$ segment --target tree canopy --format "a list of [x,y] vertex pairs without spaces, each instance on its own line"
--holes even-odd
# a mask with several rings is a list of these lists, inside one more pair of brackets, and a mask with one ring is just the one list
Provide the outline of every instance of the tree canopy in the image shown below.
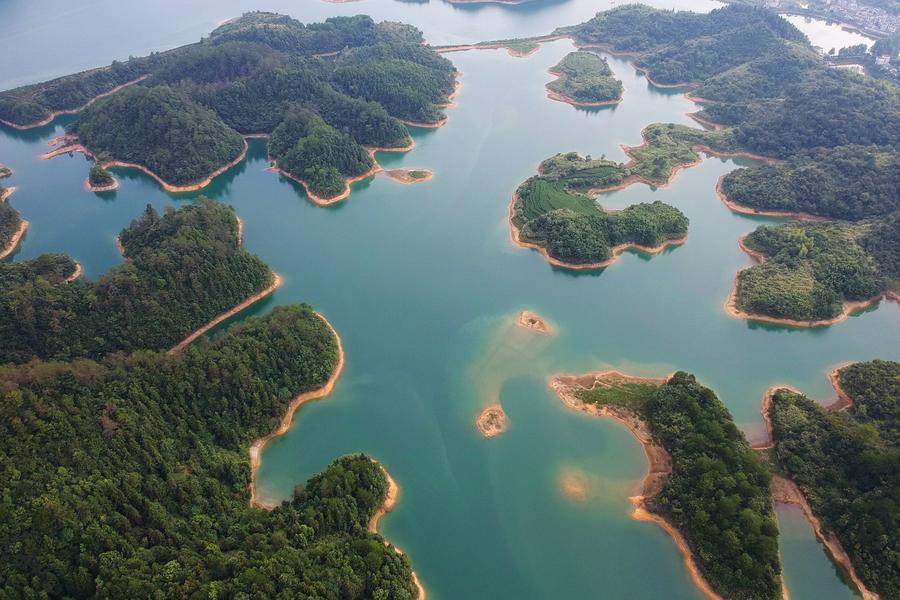
[[81,279],[65,284],[39,267],[40,259],[18,263],[0,263],[0,336],[4,341],[0,348],[0,362],[23,362],[32,358],[69,359],[80,357],[98,358],[111,351],[170,348],[191,332],[270,285],[271,272],[263,262],[246,252],[238,242],[235,215],[231,208],[201,198],[197,203],[159,215],[150,207],[119,236],[127,261],[95,281]]

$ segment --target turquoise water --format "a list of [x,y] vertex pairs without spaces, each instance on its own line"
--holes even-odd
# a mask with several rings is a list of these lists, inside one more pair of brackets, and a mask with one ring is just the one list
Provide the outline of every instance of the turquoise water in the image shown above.
[[[409,154],[379,154],[384,167],[432,168],[434,180],[406,187],[381,177],[356,185],[348,201],[327,210],[309,203],[300,187],[266,170],[264,141],[252,141],[248,158],[202,192],[234,206],[245,224],[245,245],[286,278],[283,288],[248,313],[264,313],[277,304],[305,301],[326,314],[343,337],[348,364],[331,397],[301,409],[290,432],[267,447],[258,480],[261,496],[278,500],[340,454],[364,450],[383,462],[403,489],[398,507],[382,522],[385,535],[408,553],[431,598],[552,598],[577,595],[616,598],[699,598],[672,540],[655,525],[631,520],[629,500],[647,467],[639,444],[619,425],[567,411],[545,385],[551,374],[613,367],[639,375],[660,375],[683,368],[717,391],[750,437],[760,433],[759,401],[764,389],[775,383],[792,384],[825,401],[831,394],[825,374],[838,362],[875,358],[900,359],[900,306],[890,302],[832,328],[802,331],[750,324],[727,317],[722,307],[736,271],[750,263],[736,241],[764,220],[731,214],[714,195],[716,178],[746,162],[712,159],[678,174],[671,186],[657,190],[638,185],[600,198],[610,208],[659,199],[679,207],[691,220],[688,243],[653,257],[628,252],[606,271],[576,274],[548,266],[537,252],[512,246],[506,216],[511,193],[548,155],[569,150],[624,160],[619,144],[639,145],[641,128],[657,120],[693,124],[686,114],[699,108],[676,90],[656,90],[625,61],[610,57],[611,66],[626,88],[622,105],[586,111],[546,99],[543,85],[553,78],[545,71],[573,47],[559,40],[526,59],[513,59],[503,50],[449,54],[462,73],[463,89],[445,128],[414,131],[417,147]],[[82,189],[89,164],[80,156],[38,160],[66,121],[61,119],[46,127],[23,133],[0,129],[0,161],[15,168],[13,204],[32,225],[15,261],[52,251],[72,254],[93,278],[121,261],[112,238],[149,203],[159,208],[191,201],[197,194],[168,195],[142,174],[116,169],[120,190],[98,196]],[[420,24],[430,39],[539,33],[582,18],[599,7],[575,1],[516,9],[493,7],[463,10],[435,0],[423,5],[371,0],[354,6],[307,3],[289,12],[304,20],[363,11]],[[138,6],[120,25],[127,32],[146,16],[146,31],[129,45],[115,31],[100,61],[86,42],[46,64],[34,35],[67,40],[62,20],[53,19],[29,33],[28,53],[15,61],[62,72],[77,64],[103,62],[120,52],[139,54],[154,35],[168,45],[195,39],[218,19],[240,13],[237,3],[199,3],[171,29]],[[787,580],[795,600],[847,592],[833,568],[816,553],[789,551],[787,536],[782,548]],[[510,417],[510,429],[494,441],[480,438],[473,421],[484,405],[499,401]],[[557,326],[558,336],[544,337],[519,329],[511,322],[520,309],[534,310]],[[588,501],[576,502],[562,494],[560,480],[574,472],[588,484]],[[22,2],[10,2],[0,10],[25,23],[43,23]],[[81,3],[68,18],[87,23],[107,2]],[[5,87],[33,72],[17,64],[2,75]],[[790,536],[818,549],[811,532],[798,528]],[[263,8],[287,10],[277,1]]]

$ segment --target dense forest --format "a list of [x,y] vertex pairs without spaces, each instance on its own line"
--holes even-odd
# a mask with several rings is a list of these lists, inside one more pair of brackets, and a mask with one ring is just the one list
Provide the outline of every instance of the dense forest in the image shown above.
[[99,164],[93,164],[89,172],[88,181],[92,187],[105,187],[113,185],[115,181],[108,171]]
[[[827,216],[857,219],[896,210],[898,171],[893,149],[900,147],[900,89],[888,83],[826,66],[800,31],[774,13],[760,8],[732,4],[705,14],[660,10],[638,5],[625,5],[601,13],[583,24],[558,30],[560,34],[571,35],[578,43],[607,45],[614,51],[635,53],[635,62],[653,81],[665,84],[683,83],[692,87],[694,96],[708,100],[698,117],[724,125],[728,135],[714,141],[728,141],[728,147],[710,144],[718,150],[739,150],[789,160],[788,165],[756,173],[754,168],[732,176],[727,183],[740,198],[761,207],[780,205]],[[814,160],[820,172],[809,167]],[[774,197],[783,189],[784,197]]]
[[748,445],[726,408],[713,391],[699,384],[693,375],[678,371],[662,386],[629,386],[622,395],[616,390],[598,396],[590,390],[580,393],[579,398],[586,403],[615,404],[625,407],[647,422],[655,441],[668,451],[672,458],[672,470],[661,491],[647,502],[650,508],[669,519],[685,536],[703,574],[715,590],[724,597],[735,600],[781,599],[781,569],[778,554],[778,529],[771,503],[769,488],[770,475],[763,461]]
[[799,486],[824,527],[835,534],[850,557],[856,571],[867,587],[885,598],[900,598],[900,508],[900,451],[897,434],[897,407],[900,402],[900,363],[874,361],[843,368],[839,374],[840,385],[854,401],[854,406],[847,412],[832,412],[803,396],[787,390],[779,390],[773,397],[772,421],[775,444],[774,455],[779,465]]
[[828,149],[824,148],[799,152],[784,163],[737,170],[726,175],[722,181],[723,190],[731,201],[758,209],[804,213],[832,218],[854,220],[884,215],[900,210],[900,152],[895,148],[868,147],[849,145]]
[[730,147],[731,142],[726,132],[707,131],[671,124],[654,124],[643,130],[644,145],[626,149],[631,159],[628,163],[579,156],[576,152],[558,154],[543,161],[538,168],[539,174],[529,179],[518,187],[512,213],[512,224],[519,229],[520,240],[543,247],[552,258],[571,265],[583,265],[600,263],[611,259],[615,245],[630,244],[656,248],[668,241],[685,238],[689,221],[678,209],[658,201],[631,206],[622,211],[605,212],[591,196],[596,193],[639,181],[651,185],[664,185],[677,167],[698,161],[700,148],[712,145]]
[[94,281],[80,279],[63,285],[32,262],[0,264],[0,357],[0,362],[25,362],[33,357],[66,360],[78,357],[97,358],[111,351],[167,348],[212,319],[267,287],[272,273],[259,259],[247,253],[239,243],[234,212],[229,207],[202,199],[198,203],[158,215],[149,205],[144,214],[121,233],[120,240],[127,262]]
[[41,121],[58,111],[72,110],[82,107],[94,98],[144,75],[147,68],[147,59],[139,59],[126,62],[113,62],[110,66],[66,76],[42,83],[22,87],[0,93],[0,120],[20,125],[27,125]]
[[302,597],[409,600],[417,596],[408,559],[367,530],[367,523],[386,496],[387,482],[381,467],[363,455],[342,457],[297,489],[292,499],[270,512],[250,507],[248,449],[252,439],[272,431],[297,393],[323,385],[338,361],[336,340],[326,324],[307,306],[278,307],[269,317],[248,319],[214,342],[188,348],[177,356],[148,352],[110,355],[98,362],[84,358],[68,363],[34,361],[24,365],[0,367],[0,426],[4,442],[0,447],[0,540],[6,555],[0,566],[0,596],[7,598],[50,597],[199,598]]
[[[423,44],[422,33],[413,27],[391,22],[376,23],[366,16],[329,18],[323,23],[305,25],[287,16],[255,11],[220,26],[201,42],[101,69],[0,93],[0,119],[24,125],[46,117],[55,110],[80,108],[90,97],[111,91],[116,86],[144,75],[148,78],[93,104],[71,128],[85,146],[104,160],[119,160],[140,164],[170,183],[180,185],[197,183],[238,157],[242,145],[237,134],[273,133],[285,119],[304,111],[315,113],[328,127],[315,126],[304,145],[331,158],[311,166],[302,159],[296,161],[299,170],[290,173],[310,182],[323,193],[338,188],[332,167],[345,176],[354,170],[332,163],[338,156],[344,163],[360,151],[356,146],[399,148],[409,145],[409,134],[400,119],[429,124],[443,120],[442,107],[454,87],[456,72],[451,63]],[[313,167],[316,178],[304,173]]]
[[745,238],[744,243],[749,249],[764,254],[768,260],[740,272],[737,279],[736,302],[738,308],[752,314],[806,321],[830,319],[842,313],[843,302],[867,300],[890,288],[890,279],[879,263],[861,244],[861,240],[870,240],[870,244],[877,244],[892,261],[899,262],[900,245],[885,239],[885,229],[866,222],[854,225],[839,222],[829,223],[800,222],[776,226],[761,226]]
[[82,143],[92,151],[99,162],[117,160],[141,165],[151,170],[169,184],[186,185],[201,181],[211,173],[238,158],[243,151],[244,143],[241,135],[223,123],[214,112],[191,101],[182,93],[168,86],[161,85],[153,87],[131,86],[95,103],[85,110],[72,129]]
[[568,54],[556,65],[550,69],[550,73],[558,76],[558,79],[547,84],[549,90],[567,98],[584,103],[605,103],[621,101],[623,90],[622,82],[614,77],[606,59],[594,53],[586,51],[576,51]]
[[[17,210],[12,207],[7,201],[0,201],[0,253],[8,248],[13,236],[18,229],[21,223],[21,218]],[[0,185],[0,199],[5,195],[5,189]]]
[[339,195],[346,189],[346,179],[364,174],[372,168],[374,162],[367,150],[360,145],[349,135],[330,126],[318,114],[306,109],[297,109],[288,114],[272,133],[268,145],[270,157],[276,161],[280,169],[305,181],[313,193],[319,196],[332,197]]
[[688,220],[677,208],[658,202],[637,204],[620,211],[606,212],[592,199],[580,192],[591,185],[591,179],[580,169],[567,173],[565,163],[576,163],[589,169],[594,177],[605,182],[620,175],[618,165],[609,161],[571,158],[562,155],[542,164],[543,174],[529,179],[518,188],[511,218],[513,225],[518,228],[520,240],[543,247],[552,258],[573,266],[601,263],[612,258],[615,245],[634,244],[646,247],[657,247],[667,241],[681,239],[687,234]]

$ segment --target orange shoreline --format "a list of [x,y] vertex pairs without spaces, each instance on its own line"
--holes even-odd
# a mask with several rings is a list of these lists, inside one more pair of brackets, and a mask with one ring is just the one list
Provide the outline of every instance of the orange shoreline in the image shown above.
[[[620,104],[623,100],[623,95],[616,99],[604,101],[581,101],[569,96],[553,91],[547,86],[545,86],[548,98],[557,101],[569,104],[578,107],[595,107],[610,106]],[[558,74],[552,71],[547,71],[552,75],[560,76]]]
[[[399,486],[384,467],[383,465],[379,465],[386,478],[388,485],[388,489],[383,503],[376,511],[370,520],[368,526],[369,533],[376,534],[378,533],[377,529],[380,522],[383,517],[394,509],[399,498],[400,490]],[[411,570],[412,580],[418,591],[417,600],[426,600],[426,592],[415,572]],[[404,552],[394,545],[394,550],[399,554],[404,555]],[[386,546],[390,543],[384,540]]]
[[219,315],[209,322],[189,335],[168,351],[168,354],[176,354],[217,325],[229,318],[241,312],[262,299],[272,294],[283,282],[283,278],[273,271],[270,285],[265,289],[250,297],[231,309]]
[[40,121],[31,124],[21,125],[0,119],[0,123],[9,127],[19,130],[26,130],[43,126],[50,123],[59,116],[78,113],[85,109],[98,100],[113,94],[125,88],[140,82],[149,77],[148,74],[115,87],[110,90],[92,98],[85,104],[80,107],[73,109],[66,109],[53,112],[46,118]]
[[519,229],[513,221],[515,206],[518,200],[518,193],[514,192],[509,208],[507,220],[510,226],[511,240],[514,246],[536,250],[541,253],[545,260],[550,264],[557,267],[573,270],[596,270],[608,267],[616,262],[624,251],[631,250],[652,255],[661,253],[668,248],[684,244],[689,239],[687,235],[682,238],[664,241],[661,245],[654,247],[648,247],[633,243],[620,244],[611,248],[611,257],[604,261],[596,263],[582,264],[567,263],[551,256],[545,247],[521,240]]
[[[740,274],[753,266],[739,270],[735,276],[732,288],[724,304],[724,310],[730,317],[741,320],[787,326],[797,328],[813,328],[830,326],[838,324],[853,316],[874,306],[884,299],[900,302],[900,295],[888,291],[877,294],[870,299],[858,301],[844,301],[841,313],[831,319],[811,320],[804,321],[792,319],[773,317],[745,312],[737,307],[737,292]],[[738,240],[739,247],[759,264],[766,260],[766,256],[750,249],[744,244],[745,235]]]
[[367,149],[373,162],[372,168],[364,174],[345,179],[345,188],[343,192],[333,197],[322,197],[317,195],[312,192],[308,184],[302,179],[277,167],[277,161],[270,159],[272,163],[271,170],[301,185],[304,189],[306,194],[311,201],[319,206],[327,207],[347,199],[351,194],[353,184],[371,177],[382,171],[382,167],[378,162],[375,156],[376,152],[407,152],[411,150],[415,147],[415,141],[412,138],[407,146],[393,148],[379,147],[368,147]]
[[489,50],[506,49],[509,55],[518,58],[524,58],[533,54],[539,50],[540,44],[566,38],[569,36],[563,36],[549,35],[531,39],[520,40],[521,42],[535,44],[535,48],[524,53],[514,50],[509,47],[509,43],[498,42],[492,43],[456,45],[438,46],[432,46],[432,50],[439,54],[468,51],[473,50]]
[[[193,192],[208,186],[213,180],[238,164],[246,157],[248,146],[246,139],[243,139],[243,148],[239,155],[232,161],[216,170],[201,181],[195,184],[179,186],[168,183],[155,173],[143,165],[115,160],[100,163],[103,168],[130,168],[139,170],[152,178],[166,191],[172,193]],[[41,160],[48,160],[63,154],[78,152],[84,154],[90,158],[96,159],[95,155],[87,148],[81,144],[70,144],[41,155]],[[74,141],[74,137],[67,140]]]
[[267,509],[273,509],[276,505],[261,501],[257,495],[257,474],[261,461],[263,449],[273,439],[286,433],[292,424],[295,413],[305,403],[321,399],[329,395],[342,372],[345,362],[345,356],[340,336],[329,321],[320,312],[315,313],[322,320],[331,332],[336,341],[338,353],[338,360],[328,380],[320,387],[298,394],[291,402],[279,425],[270,433],[253,441],[249,448],[251,470],[250,493],[250,504],[255,507]]
[[106,186],[95,186],[91,184],[89,178],[85,179],[84,186],[86,191],[96,193],[100,193],[112,191],[118,189],[119,183],[117,179],[113,177],[113,182]]
[[[22,219],[20,218],[20,222],[18,227],[11,237],[9,242],[6,247],[0,250],[0,259],[3,259],[12,254],[17,249],[27,230],[30,224],[27,220]],[[14,187],[6,188],[0,196],[0,202],[5,202],[16,190],[15,186]]]
[[82,266],[79,262],[75,261],[75,268],[73,272],[67,277],[64,280],[65,283],[70,283],[76,280],[82,275],[83,271]]
[[[405,185],[410,185],[425,182],[431,180],[433,177],[433,173],[431,170],[423,169],[408,169],[403,168],[399,169],[382,170],[381,173],[386,177],[398,183]],[[427,175],[417,179],[410,174],[414,171],[422,171],[428,174]]]
[[493,404],[485,408],[476,419],[476,427],[482,436],[487,439],[493,438],[498,436],[505,432],[508,428],[508,417],[500,404]]
[[[773,503],[792,504],[799,506],[813,529],[816,537],[825,547],[834,562],[839,565],[860,595],[865,600],[880,600],[880,596],[869,590],[858,576],[848,555],[837,537],[832,533],[826,533],[799,487],[791,480],[783,477],[773,476],[771,486]],[[781,389],[786,389],[798,394],[803,394],[795,388],[783,385],[777,385],[769,388],[763,396],[761,411],[766,427],[768,441],[766,445],[754,446],[755,449],[766,449],[774,447],[771,419],[772,400],[775,392]],[[829,374],[829,379],[837,392],[839,400],[825,408],[830,411],[841,410],[847,406],[841,406],[843,397],[852,406],[852,401],[839,386],[839,371],[851,363],[847,363],[832,370]]]
[[556,331],[548,322],[532,311],[524,310],[518,314],[516,321],[519,326],[527,330],[548,335],[555,335]]
[[880,600],[880,596],[867,588],[856,572],[848,555],[834,533],[826,533],[821,523],[812,510],[801,490],[792,480],[778,476],[773,476],[771,484],[772,502],[780,504],[792,504],[800,507],[805,517],[812,527],[817,539],[826,549],[833,561],[841,568],[863,600]]
[[693,582],[706,597],[712,600],[723,600],[706,580],[696,562],[691,548],[683,534],[663,516],[652,512],[646,501],[660,492],[672,470],[671,457],[663,447],[655,443],[647,423],[623,407],[609,406],[598,407],[584,404],[574,395],[577,389],[588,389],[605,381],[629,381],[663,385],[669,378],[635,378],[613,370],[579,376],[559,375],[551,378],[549,385],[567,408],[586,413],[592,416],[610,418],[626,427],[641,445],[649,464],[648,472],[641,484],[641,494],[630,498],[634,507],[631,517],[639,521],[651,521],[659,525],[674,541],[683,558],[687,569]]

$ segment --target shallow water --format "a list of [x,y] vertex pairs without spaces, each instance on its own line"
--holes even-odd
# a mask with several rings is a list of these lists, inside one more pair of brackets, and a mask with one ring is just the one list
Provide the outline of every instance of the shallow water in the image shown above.
[[[671,186],[656,191],[641,184],[600,198],[609,208],[658,199],[679,207],[691,220],[688,243],[653,257],[628,252],[606,271],[575,274],[548,266],[538,252],[512,247],[506,216],[511,193],[549,155],[570,150],[624,160],[619,144],[639,145],[641,128],[657,120],[693,124],[685,114],[698,108],[678,91],[653,89],[626,61],[610,57],[611,66],[626,88],[621,106],[584,110],[545,98],[546,71],[573,47],[559,40],[526,59],[514,59],[502,50],[451,54],[465,84],[445,128],[414,131],[417,147],[408,154],[379,154],[384,167],[434,168],[434,180],[405,187],[380,176],[356,186],[348,201],[327,210],[309,203],[300,187],[266,170],[264,141],[252,141],[248,158],[202,192],[234,206],[245,225],[245,245],[286,278],[283,288],[246,314],[263,313],[280,303],[308,302],[327,315],[344,339],[347,366],[331,397],[301,409],[290,432],[267,447],[257,483],[262,497],[278,500],[341,453],[365,451],[384,463],[403,489],[397,509],[383,520],[383,534],[408,553],[431,598],[553,598],[572,595],[618,598],[700,598],[671,539],[656,524],[631,520],[629,500],[647,465],[638,443],[618,424],[567,411],[545,385],[551,374],[613,367],[638,375],[662,375],[678,369],[690,371],[718,393],[751,438],[760,432],[759,401],[764,389],[775,383],[792,384],[825,401],[832,395],[825,374],[838,362],[876,358],[900,359],[900,306],[891,302],[831,328],[804,331],[750,324],[729,318],[722,308],[736,271],[751,263],[736,241],[765,220],[732,214],[714,195],[717,177],[747,162],[713,159],[678,174]],[[83,191],[89,163],[81,156],[37,160],[68,119],[60,119],[45,128],[23,133],[0,129],[0,160],[17,171],[8,184],[20,188],[10,201],[32,225],[15,261],[54,251],[72,254],[93,278],[121,261],[112,239],[148,203],[160,208],[191,201],[197,194],[168,195],[143,174],[115,169],[121,189],[101,196]],[[88,41],[100,35],[89,16],[105,12],[107,1],[81,3],[68,18],[89,24],[83,42],[57,58],[44,56],[36,36],[68,40],[62,19],[41,20],[22,2],[10,2],[0,12],[30,26],[13,42],[29,49],[3,77],[5,87],[43,72],[59,73],[149,48],[195,40],[218,20],[240,13],[249,2],[201,2],[169,29],[170,20],[140,5],[122,23],[111,35],[111,47],[95,49]],[[416,23],[436,42],[535,34],[580,20],[604,6],[578,1],[520,7],[459,8],[434,0],[424,5],[371,0],[349,5],[273,2],[266,9],[285,10],[306,21],[359,12]],[[787,580],[795,600],[848,592],[808,530],[794,527],[782,543]],[[496,440],[482,440],[473,424],[484,405],[499,401],[509,416],[510,429]],[[550,338],[522,330],[512,323],[517,312],[527,307],[556,325],[559,335]],[[575,502],[563,493],[561,480],[576,472],[589,490],[587,502]],[[789,540],[799,540],[817,552],[790,551]]]

